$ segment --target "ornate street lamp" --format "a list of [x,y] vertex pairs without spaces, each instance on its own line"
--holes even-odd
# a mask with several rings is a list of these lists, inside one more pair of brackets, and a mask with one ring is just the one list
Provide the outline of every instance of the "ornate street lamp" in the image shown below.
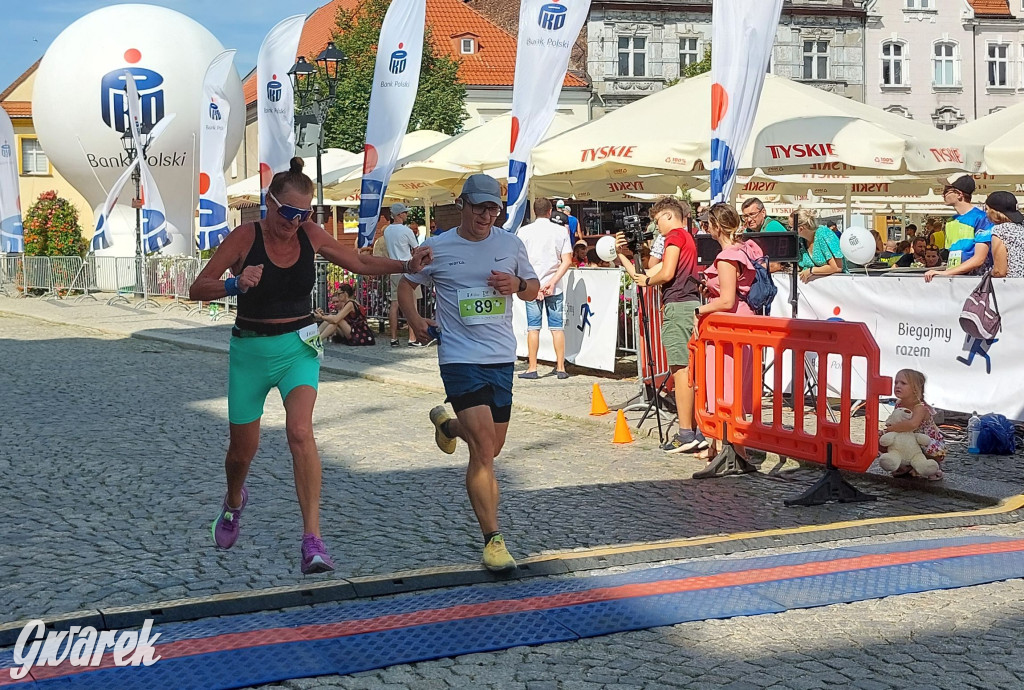
[[[135,209],[136,269],[136,277],[135,296],[140,297],[146,302],[146,294],[144,282],[145,273],[143,269],[144,257],[142,246],[141,215],[142,203],[140,198],[141,176],[141,171],[139,167],[135,167],[132,174],[132,179],[134,187],[134,192],[131,205]],[[126,153],[131,164],[139,153],[129,125],[121,137],[121,144]],[[146,137],[142,137],[143,149],[141,155],[146,156]]]
[[296,114],[295,119],[297,147],[303,145],[306,125],[319,125],[318,139],[315,143],[316,161],[317,207],[316,221],[323,226],[326,220],[323,208],[324,200],[322,178],[322,153],[324,149],[324,124],[330,109],[336,99],[337,88],[347,57],[330,42],[325,49],[318,55],[315,66],[301,56],[288,72],[296,99]]

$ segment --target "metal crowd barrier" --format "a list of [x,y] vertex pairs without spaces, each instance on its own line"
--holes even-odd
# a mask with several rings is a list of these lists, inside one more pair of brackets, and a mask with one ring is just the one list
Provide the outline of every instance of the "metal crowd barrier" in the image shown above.
[[618,355],[638,355],[638,340],[636,292],[635,285],[631,281],[629,286],[621,288],[620,295],[620,310],[617,349]]
[[77,289],[83,289],[83,261],[81,257],[49,257],[50,267],[51,292],[46,299],[63,299]]
[[174,261],[170,290],[173,301],[164,308],[165,311],[179,309],[191,310],[192,306],[189,299],[189,288],[196,278],[200,270],[201,263],[199,259],[188,257],[179,257]]
[[31,257],[27,256],[23,258],[24,291],[26,296],[42,296],[40,295],[33,295],[31,291],[43,291],[43,294],[49,294],[52,289],[52,283],[50,271],[50,257]]
[[23,282],[24,278],[23,271],[23,257],[19,255],[12,256],[8,255],[4,255],[0,257],[0,293],[10,297],[18,297],[23,296],[24,286]]

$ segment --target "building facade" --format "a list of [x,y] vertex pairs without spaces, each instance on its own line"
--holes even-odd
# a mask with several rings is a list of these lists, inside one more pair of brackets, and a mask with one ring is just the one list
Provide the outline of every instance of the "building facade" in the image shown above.
[[[588,69],[597,101],[594,115],[620,107],[673,83],[681,77],[686,66],[702,60],[712,35],[711,3],[706,0],[593,0],[587,26],[588,46]],[[785,0],[769,69],[771,73],[810,84],[834,93],[862,101],[865,97],[865,0]]]
[[33,124],[31,103],[37,62],[0,93],[0,103],[11,119],[17,144],[17,163],[19,178],[19,190],[23,215],[34,204],[42,193],[52,191],[72,203],[78,212],[79,222],[86,236],[91,236],[94,222],[93,210],[83,196],[53,167],[38,140]]
[[978,118],[1020,101],[1024,90],[1024,2],[1020,0],[870,0],[867,9],[867,103],[920,121],[929,122],[942,129],[950,129],[966,121]]

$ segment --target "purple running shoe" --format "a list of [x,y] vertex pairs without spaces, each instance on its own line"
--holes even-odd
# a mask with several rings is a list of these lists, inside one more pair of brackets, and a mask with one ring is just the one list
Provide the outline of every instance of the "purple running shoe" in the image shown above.
[[303,534],[301,549],[302,553],[301,570],[302,574],[315,574],[333,571],[335,567],[324,543],[318,536],[311,534]]
[[241,506],[236,509],[229,508],[226,496],[220,513],[211,526],[211,531],[216,545],[222,549],[228,549],[232,547],[238,538],[240,527],[239,520],[248,498],[247,489],[243,485]]

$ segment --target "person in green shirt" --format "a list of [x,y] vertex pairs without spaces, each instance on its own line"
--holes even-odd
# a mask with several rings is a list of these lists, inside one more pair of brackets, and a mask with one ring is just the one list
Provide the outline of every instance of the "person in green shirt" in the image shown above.
[[806,283],[813,279],[837,273],[843,271],[843,256],[840,249],[839,238],[830,230],[826,226],[818,225],[815,213],[802,209],[797,212],[797,231],[806,244],[799,262],[801,280]]
[[746,200],[742,205],[742,211],[741,218],[746,229],[746,232],[786,232],[786,227],[779,222],[768,217],[764,205],[760,199],[753,197]]

